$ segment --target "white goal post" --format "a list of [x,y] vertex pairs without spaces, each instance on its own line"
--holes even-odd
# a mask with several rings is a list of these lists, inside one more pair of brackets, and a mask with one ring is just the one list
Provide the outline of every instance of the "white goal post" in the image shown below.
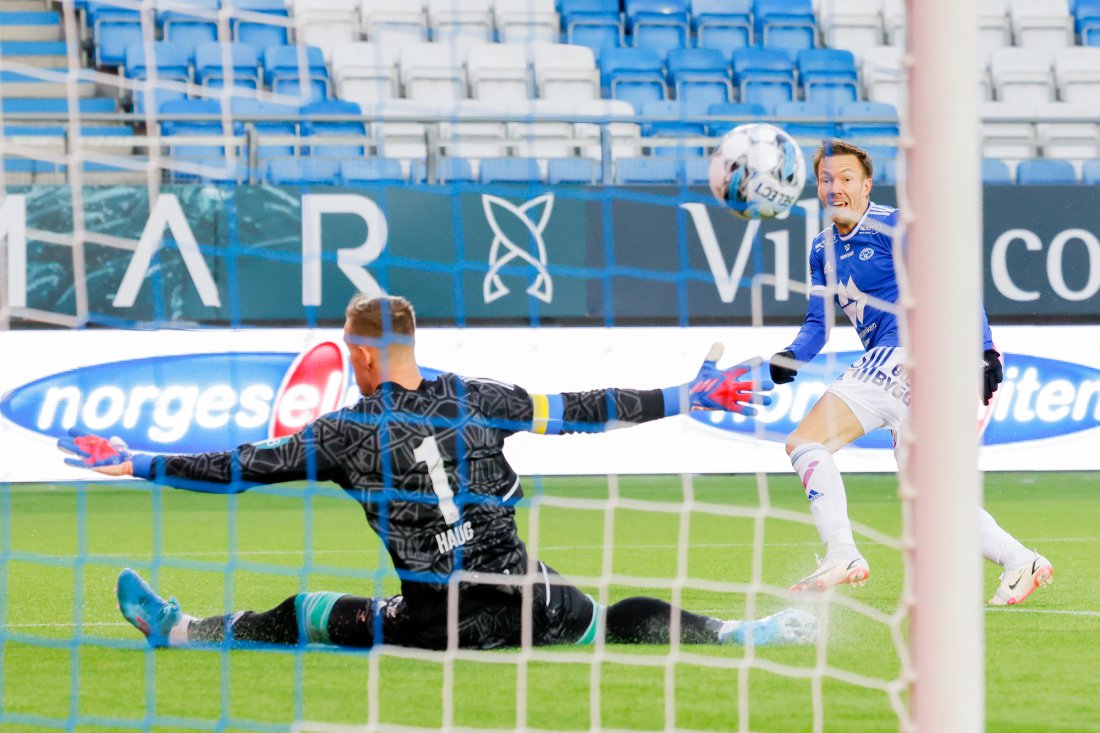
[[900,205],[908,228],[910,289],[909,320],[915,397],[911,412],[911,443],[901,489],[913,508],[912,571],[909,586],[911,609],[910,646],[914,668],[909,700],[913,724],[922,733],[971,733],[984,730],[984,641],[981,561],[978,544],[978,514],[981,486],[976,464],[975,397],[980,359],[979,309],[982,214],[975,62],[977,17],[974,0],[909,0],[907,5],[909,73],[908,136],[903,129],[906,171],[901,180]]

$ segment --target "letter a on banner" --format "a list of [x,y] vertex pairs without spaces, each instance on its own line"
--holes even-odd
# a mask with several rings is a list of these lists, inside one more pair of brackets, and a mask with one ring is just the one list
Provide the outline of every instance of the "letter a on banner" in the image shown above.
[[0,210],[0,246],[7,246],[7,274],[8,306],[13,307],[26,307],[27,290],[26,267],[26,216],[25,195],[9,195],[4,198]]
[[220,307],[220,298],[213,278],[200,252],[194,235],[184,216],[177,197],[172,194],[160,194],[157,198],[133,256],[113,302],[114,307],[132,307],[150,266],[153,255],[162,242],[162,235],[166,226],[175,240],[186,267],[197,289],[203,304],[210,307]]

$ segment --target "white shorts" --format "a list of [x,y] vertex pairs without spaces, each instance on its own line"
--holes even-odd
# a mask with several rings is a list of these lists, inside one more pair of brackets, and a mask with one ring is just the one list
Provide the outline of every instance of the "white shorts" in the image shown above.
[[903,365],[906,350],[902,347],[874,347],[854,362],[827,390],[840,398],[853,412],[866,432],[881,428],[889,429],[896,440],[908,411],[911,399],[911,392],[909,375]]

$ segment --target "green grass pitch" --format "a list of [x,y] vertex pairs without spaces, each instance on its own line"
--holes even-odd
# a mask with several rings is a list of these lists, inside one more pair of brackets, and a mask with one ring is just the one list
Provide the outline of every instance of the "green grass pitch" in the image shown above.
[[[359,725],[367,721],[369,655],[321,650],[289,651],[145,650],[114,607],[113,579],[125,564],[147,572],[155,555],[162,558],[155,585],[194,615],[221,613],[228,607],[266,609],[302,589],[373,593],[381,548],[356,504],[325,488],[305,499],[288,489],[256,491],[230,498],[115,483],[0,486],[0,622],[0,729],[5,733],[44,730],[287,730],[295,719]],[[1054,561],[1056,585],[1038,591],[1021,607],[986,612],[987,731],[999,733],[1100,731],[1100,597],[1093,583],[1100,580],[1100,492],[1092,474],[992,474],[986,476],[986,504],[1005,527]],[[526,726],[544,729],[639,729],[745,730],[788,733],[813,730],[813,683],[754,667],[746,673],[695,663],[644,665],[608,663],[601,666],[599,721],[590,718],[590,663],[534,661],[526,666]],[[521,654],[501,650],[485,660],[454,662],[454,727],[513,729],[521,722],[516,703]],[[603,554],[603,511],[539,505],[537,533],[527,508],[520,512],[521,533],[538,539],[538,556],[567,576],[599,576]],[[697,511],[688,514],[687,576],[693,580],[745,583],[752,577],[754,520]],[[379,657],[377,710],[383,726],[439,727],[444,721],[440,660]],[[613,571],[622,575],[663,580],[676,575],[679,514],[623,508],[614,511]],[[829,606],[829,637],[824,660],[831,670],[887,681],[898,677],[900,659],[885,625],[835,602]],[[825,732],[897,731],[898,721],[885,693],[826,676],[821,697]],[[763,581],[782,587],[812,567],[817,535],[809,523],[772,518],[764,521]],[[855,521],[893,538],[901,531],[895,476],[848,476],[850,513]],[[860,542],[874,573],[867,587],[837,592],[889,615],[898,608],[902,577],[900,552],[864,538]],[[695,501],[755,508],[762,495],[753,476],[695,478]],[[604,478],[527,480],[527,495],[606,499],[609,482]],[[622,478],[621,497],[652,502],[680,502],[683,495],[679,477]],[[746,595],[686,588],[682,605],[719,616],[743,616]],[[769,476],[766,495],[772,506],[809,516],[796,476]],[[815,648],[756,649],[758,662],[810,671],[820,662]],[[685,648],[694,658],[742,660],[742,648]],[[608,648],[618,654],[661,663],[667,647]],[[669,589],[611,586],[610,601],[640,593],[670,597]],[[785,600],[765,594],[755,597],[760,615],[786,605]],[[665,674],[675,680],[675,704],[666,712]],[[983,599],[996,587],[996,568],[987,564]],[[87,644],[72,644],[77,620]],[[225,572],[233,548],[233,573]]]

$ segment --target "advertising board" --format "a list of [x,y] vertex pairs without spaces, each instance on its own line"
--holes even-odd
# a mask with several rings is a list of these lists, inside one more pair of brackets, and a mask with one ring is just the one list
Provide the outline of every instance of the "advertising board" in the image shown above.
[[[0,480],[21,482],[93,478],[94,474],[64,465],[54,443],[72,428],[123,438],[135,451],[196,452],[226,449],[292,433],[320,414],[359,399],[337,329],[131,331],[0,331],[0,353],[15,354],[0,375]],[[613,387],[658,388],[689,381],[713,341],[727,345],[723,366],[780,349],[793,337],[794,328],[700,328],[589,328],[483,329],[423,328],[418,334],[418,355],[427,379],[440,370],[516,383],[538,393]],[[860,349],[852,330],[836,332],[826,352],[800,371],[794,383],[775,388],[774,403],[753,420],[725,413],[694,413],[600,435],[541,436],[519,433],[506,442],[506,453],[519,472],[527,475],[790,472],[783,439]],[[1060,327],[1003,327],[995,330],[997,345],[1005,354],[1005,381],[989,409],[979,416],[986,425],[979,466],[987,470],[1100,470],[1100,347],[1100,327]],[[895,465],[890,434],[878,430],[837,455],[843,471],[894,471]]]

